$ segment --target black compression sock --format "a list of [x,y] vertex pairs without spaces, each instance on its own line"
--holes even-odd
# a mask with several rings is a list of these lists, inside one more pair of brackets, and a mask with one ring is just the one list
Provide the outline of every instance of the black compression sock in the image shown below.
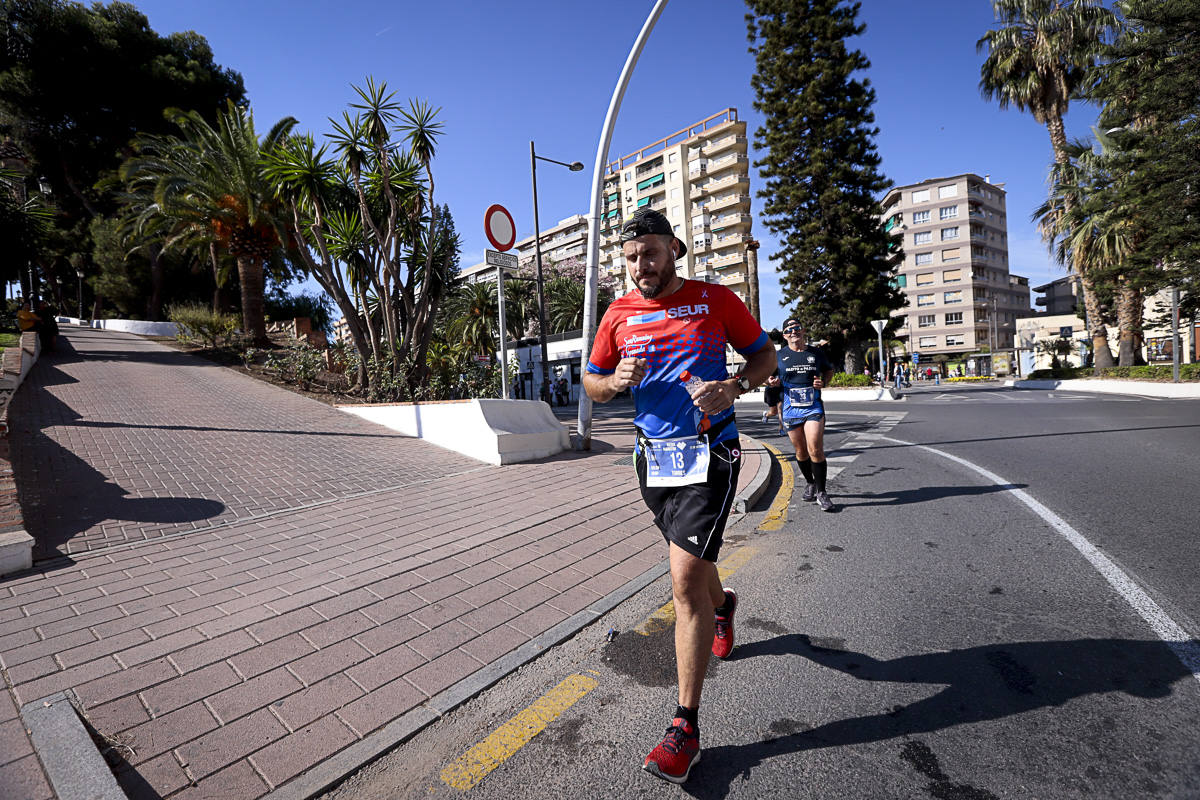
[[813,483],[814,481],[813,462],[806,460],[798,460],[799,467],[807,483]]
[[815,462],[814,460],[812,469],[815,479],[816,486],[818,492],[826,492],[827,462],[825,461]]
[[674,716],[677,718],[682,718],[698,729],[698,708],[694,709],[687,708],[680,705],[677,708]]

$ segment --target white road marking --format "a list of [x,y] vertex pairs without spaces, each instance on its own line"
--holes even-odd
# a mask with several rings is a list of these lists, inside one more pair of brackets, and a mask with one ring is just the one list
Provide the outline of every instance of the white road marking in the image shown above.
[[1002,477],[965,459],[931,447],[888,437],[880,437],[887,441],[928,451],[964,466],[1011,493],[1052,527],[1079,551],[1166,644],[1195,678],[1200,683],[1200,643],[1180,626],[1123,571],[1086,538],[1053,512],[1030,495]]

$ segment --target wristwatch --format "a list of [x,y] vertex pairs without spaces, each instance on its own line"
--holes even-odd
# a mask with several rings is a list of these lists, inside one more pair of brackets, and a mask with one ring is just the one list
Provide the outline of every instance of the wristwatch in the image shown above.
[[745,394],[751,390],[751,385],[748,379],[743,375],[739,373],[734,376],[739,390],[740,394]]

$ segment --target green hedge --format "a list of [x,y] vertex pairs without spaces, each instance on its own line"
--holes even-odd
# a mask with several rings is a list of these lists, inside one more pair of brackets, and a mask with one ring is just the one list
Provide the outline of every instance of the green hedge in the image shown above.
[[[1122,378],[1157,381],[1169,381],[1173,379],[1173,365],[1155,365],[1124,367],[1110,367],[1100,370],[1100,377],[1109,378]],[[1181,364],[1179,368],[1181,381],[1200,381],[1200,364]]]
[[867,387],[871,385],[869,377],[863,374],[852,374],[840,372],[834,374],[829,384],[831,388],[836,387]]
[[1025,379],[1028,380],[1060,380],[1091,377],[1095,371],[1090,367],[1061,367],[1054,369],[1042,369],[1031,372]]
[[[1171,381],[1173,377],[1172,365],[1153,365],[1121,367],[1110,367],[1101,369],[1098,377],[1155,381]],[[1072,368],[1044,369],[1033,371],[1026,379],[1033,380],[1087,378],[1095,374],[1091,367],[1070,367]],[[1180,364],[1180,381],[1200,381],[1200,364]]]

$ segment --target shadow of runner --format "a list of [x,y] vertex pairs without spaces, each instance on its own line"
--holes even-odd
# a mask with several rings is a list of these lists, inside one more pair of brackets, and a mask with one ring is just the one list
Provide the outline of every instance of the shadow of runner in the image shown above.
[[730,660],[740,660],[767,655],[796,655],[862,680],[944,684],[944,688],[929,698],[868,716],[833,721],[808,730],[746,744],[705,748],[704,755],[685,791],[696,798],[725,798],[734,779],[748,776],[754,768],[772,757],[809,750],[874,742],[967,724],[995,720],[1041,708],[1061,705],[1085,695],[1118,692],[1145,699],[1170,696],[1174,682],[1193,676],[1165,642],[1118,639],[1086,639],[1065,641],[1013,642],[882,660],[861,653],[819,646],[804,634],[788,634],[771,639],[738,645]]
[[[915,489],[876,493],[854,494],[837,493],[838,503],[844,507],[891,506],[931,502],[947,498],[980,496],[1015,489],[1026,489],[1029,484],[1002,484],[1004,485],[944,486],[927,486]],[[855,498],[861,498],[870,502],[848,502]]]
[[10,408],[10,447],[14,477],[26,530],[35,540],[33,555],[35,562],[86,549],[67,547],[73,538],[104,521],[122,521],[160,525],[182,524],[218,516],[226,510],[225,504],[214,500],[186,497],[129,497],[129,492],[111,481],[85,461],[42,432],[44,427],[77,425],[80,415],[44,388],[72,380],[51,363],[38,363],[30,377],[19,389]]

